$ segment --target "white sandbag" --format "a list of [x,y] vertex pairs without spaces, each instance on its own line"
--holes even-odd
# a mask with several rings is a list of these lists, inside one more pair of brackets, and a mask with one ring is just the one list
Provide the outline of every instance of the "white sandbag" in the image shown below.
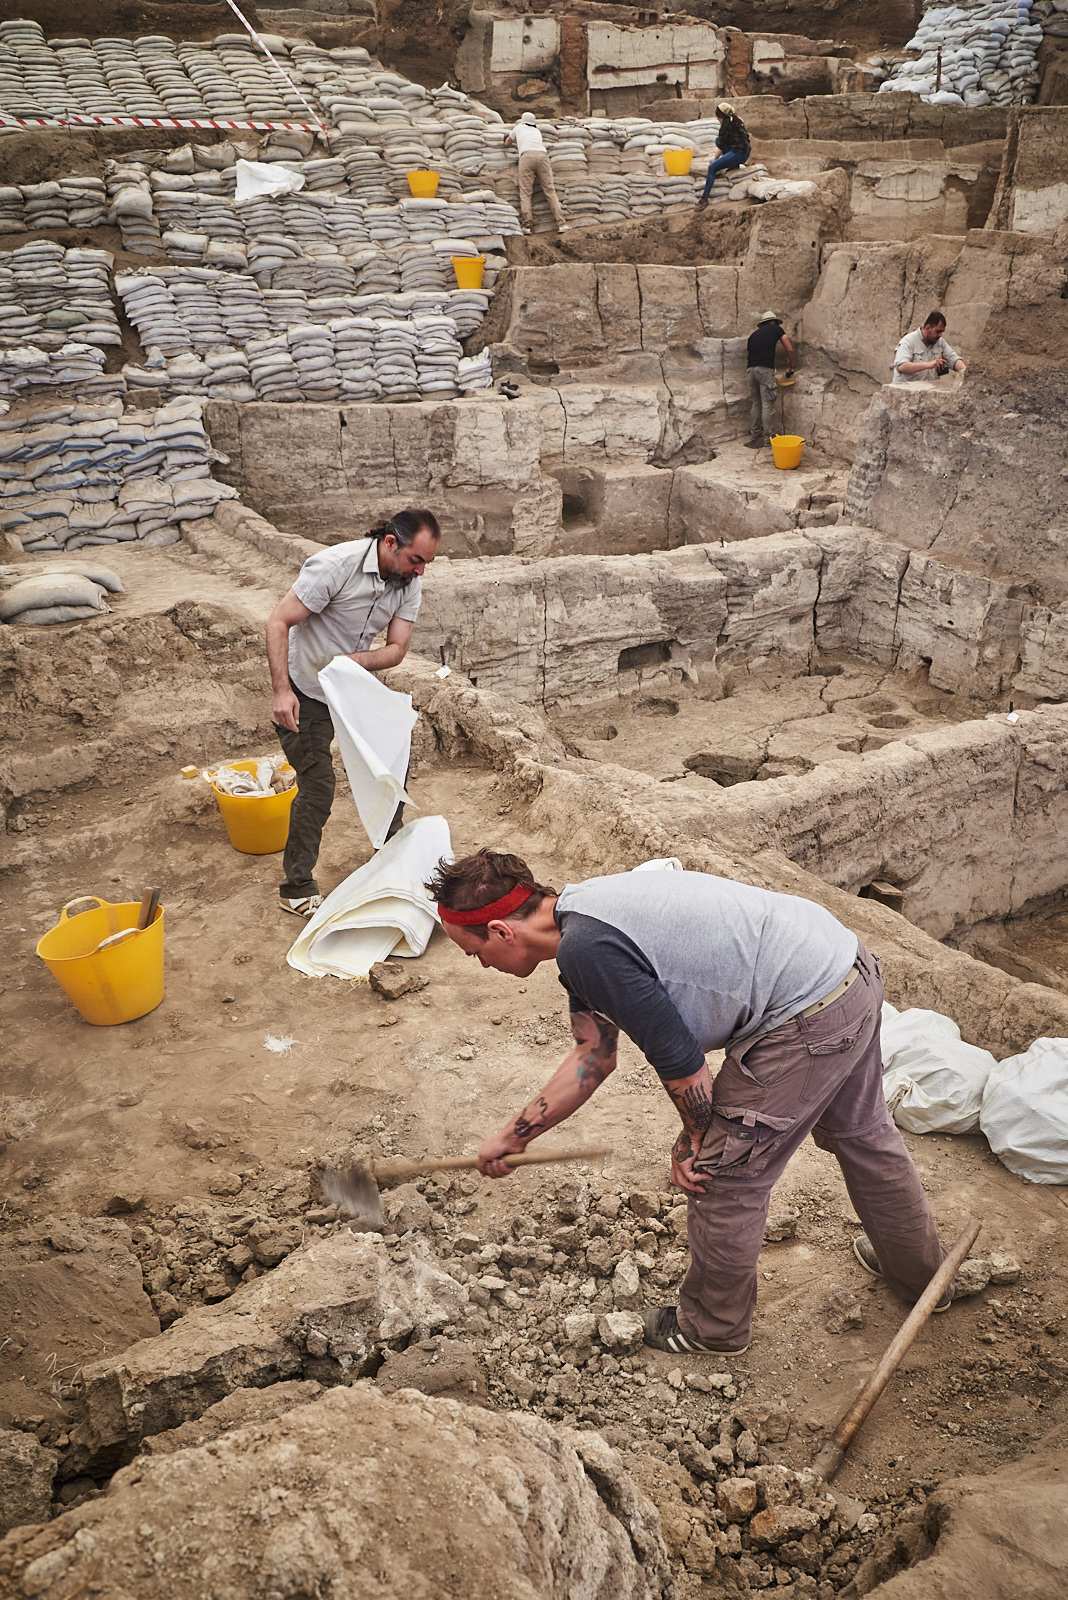
[[88,606],[57,606],[53,607],[31,608],[10,619],[9,626],[44,625],[84,620],[98,616],[100,612],[97,608]]
[[633,872],[654,871],[667,871],[680,872],[684,870],[681,860],[675,856],[668,858],[654,858],[640,864],[632,870]]
[[83,562],[76,558],[65,557],[61,560],[54,559],[45,567],[11,566],[0,568],[0,584],[6,586],[22,581],[28,577],[46,576],[50,577],[76,575],[86,578],[111,593],[125,593],[121,579],[114,571],[89,560]]
[[337,740],[360,818],[375,849],[382,846],[395,810],[401,802],[412,803],[403,786],[409,758],[412,730],[418,718],[409,696],[389,689],[375,676],[345,656],[337,656],[319,672],[318,680],[329,707]]
[[330,976],[365,981],[373,964],[391,955],[417,957],[423,953],[438,920],[436,907],[423,886],[441,858],[452,859],[449,824],[439,815],[407,822],[367,863],[352,874],[329,895],[305,927],[286,956],[289,965],[311,977]]
[[87,607],[97,612],[106,612],[108,608],[104,600],[104,591],[87,578],[69,572],[43,573],[23,579],[0,593],[0,621],[10,622],[18,618],[21,613],[42,608],[66,606]]
[[980,1111],[979,1125],[999,1159],[1009,1170],[1033,1183],[1068,1184],[1068,1039],[1039,1038],[1024,1053],[1008,1058],[996,1066],[990,1075]]
[[281,165],[256,162],[239,159],[235,164],[236,172],[235,204],[240,205],[252,199],[301,191],[306,186],[304,176]]
[[128,184],[119,188],[111,200],[111,214],[116,217],[136,217],[149,222],[153,221],[153,208],[151,190],[144,184]]
[[942,1132],[965,1133],[976,1130],[984,1090],[997,1061],[990,1052],[962,1041],[957,1023],[939,1013],[913,1008],[884,1021],[881,1030],[884,1094],[897,1125],[913,1133]]

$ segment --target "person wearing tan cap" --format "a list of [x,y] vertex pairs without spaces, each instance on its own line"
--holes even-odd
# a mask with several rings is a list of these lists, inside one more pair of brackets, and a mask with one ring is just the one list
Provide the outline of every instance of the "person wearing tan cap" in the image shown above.
[[742,166],[748,158],[751,148],[750,135],[730,102],[722,101],[717,104],[716,111],[721,120],[716,145],[721,154],[708,165],[704,189],[698,205],[707,204],[710,193],[718,173]]
[[778,342],[783,344],[788,360],[787,379],[792,377],[795,364],[794,348],[783,328],[781,318],[774,311],[765,311],[759,319],[757,327],[749,337],[747,345],[747,367],[751,398],[750,437],[746,442],[746,448],[759,449],[769,442],[775,429],[774,411],[776,396],[775,363]]

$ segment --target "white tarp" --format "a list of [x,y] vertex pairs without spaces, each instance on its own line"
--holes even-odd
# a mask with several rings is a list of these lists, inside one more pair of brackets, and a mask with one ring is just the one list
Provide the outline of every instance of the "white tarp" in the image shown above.
[[884,1007],[881,1035],[884,1091],[890,1111],[897,1125],[913,1133],[941,1132],[964,1133],[975,1131],[979,1124],[980,1107],[988,1080],[997,1065],[992,1053],[962,1041],[957,1023],[940,1013],[914,1008],[887,1017],[890,1007]]
[[1068,1039],[1039,1038],[1024,1053],[1008,1058],[995,1067],[989,1078],[980,1113],[978,1124],[1001,1161],[1010,1171],[1034,1183],[1068,1184]]
[[364,981],[372,965],[392,955],[417,957],[423,953],[438,920],[436,907],[422,886],[443,856],[451,860],[451,842],[448,824],[440,815],[410,821],[370,859],[332,892],[304,928],[287,955],[289,965],[311,977],[333,976]]
[[251,199],[275,196],[285,193],[295,193],[304,189],[306,180],[303,175],[280,163],[260,163],[238,158],[236,166],[235,204],[239,205]]
[[328,703],[338,743],[358,812],[373,847],[381,847],[398,804],[412,803],[403,786],[410,753],[411,733],[418,718],[409,695],[390,690],[375,676],[345,656],[337,656],[318,673],[319,682]]

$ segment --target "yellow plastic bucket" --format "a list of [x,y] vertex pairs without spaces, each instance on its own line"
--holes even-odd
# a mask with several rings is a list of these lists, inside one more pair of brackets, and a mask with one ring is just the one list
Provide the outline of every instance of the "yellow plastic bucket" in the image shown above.
[[[61,911],[59,923],[42,937],[35,950],[87,1023],[102,1026],[120,1024],[146,1015],[160,1004],[164,995],[164,909],[159,905],[153,922],[141,932],[136,927],[141,907],[140,901],[109,903],[91,895],[70,902]],[[71,907],[85,904],[93,907],[69,917]]]
[[[297,792],[295,786],[281,793],[262,796],[232,796],[221,791],[212,780],[212,788],[232,845],[240,852],[256,855],[278,852],[284,849],[287,840],[291,808]],[[225,764],[238,771],[256,772],[256,761],[236,761]],[[294,770],[286,764],[279,769],[284,772]]]
[[790,469],[798,467],[802,458],[804,442],[803,437],[790,435],[778,435],[771,438],[771,446],[776,467],[782,469]]
[[666,171],[669,175],[687,175],[690,171],[694,152],[692,148],[681,150],[663,150],[663,158]]
[[481,289],[483,273],[486,258],[483,254],[472,257],[451,257],[458,288],[463,289]]
[[410,171],[406,174],[410,190],[412,196],[418,198],[435,198],[439,180],[439,173],[425,170]]

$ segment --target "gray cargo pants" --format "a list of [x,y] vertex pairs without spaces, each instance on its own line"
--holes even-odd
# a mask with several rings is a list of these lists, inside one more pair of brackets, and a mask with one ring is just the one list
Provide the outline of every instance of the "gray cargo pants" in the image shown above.
[[774,369],[765,367],[747,368],[751,398],[750,423],[750,436],[754,439],[763,438],[766,444],[777,431],[775,415],[777,388]]
[[691,1264],[680,1291],[678,1318],[683,1333],[700,1342],[736,1349],[747,1345],[757,1296],[757,1267],[772,1188],[807,1135],[837,1158],[853,1205],[874,1248],[888,1284],[909,1302],[918,1298],[943,1259],[934,1218],[915,1167],[886,1106],[883,1090],[880,1027],[883,987],[877,958],[858,946],[859,977],[839,1000],[809,1018],[795,1017],[724,1063],[713,1085],[713,1120],[703,1140],[697,1164],[708,1185],[704,1195],[688,1197],[688,1229]]

